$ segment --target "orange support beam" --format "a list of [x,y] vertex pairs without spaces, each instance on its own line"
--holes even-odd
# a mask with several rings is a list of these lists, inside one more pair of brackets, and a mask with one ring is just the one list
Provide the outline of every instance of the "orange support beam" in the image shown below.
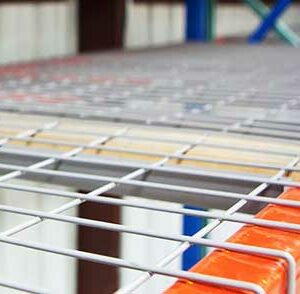
[[[265,290],[267,294],[281,294],[286,293],[287,281],[287,265],[285,261],[279,258],[274,258],[250,255],[250,254],[239,253],[221,249],[217,249],[203,259],[190,270],[193,272],[254,283],[260,286]],[[288,252],[294,256],[297,264],[297,273],[300,271],[300,233],[275,229],[267,228],[251,225],[246,225],[226,241],[230,242],[280,250]],[[249,291],[237,290],[199,283],[186,280],[178,280],[175,284],[166,291],[165,294],[178,294],[191,293],[208,294],[250,293]],[[260,212],[255,217],[267,220],[272,220],[300,224],[300,208],[296,208],[274,205],[268,205]],[[300,188],[292,188],[278,197],[282,199],[300,200]],[[297,293],[300,292],[300,276],[297,275]]]

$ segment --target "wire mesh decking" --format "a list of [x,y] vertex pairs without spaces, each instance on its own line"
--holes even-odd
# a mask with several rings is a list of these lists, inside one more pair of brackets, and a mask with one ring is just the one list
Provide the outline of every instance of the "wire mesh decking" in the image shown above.
[[[130,53],[118,52],[61,59],[30,64],[5,66],[1,68],[0,159],[0,189],[39,193],[40,197],[63,197],[71,199],[68,203],[46,212],[5,205],[0,206],[2,212],[32,216],[31,220],[0,233],[0,242],[58,254],[109,265],[140,270],[141,276],[118,293],[131,293],[157,274],[232,287],[263,293],[263,289],[252,283],[214,277],[183,271],[168,269],[168,264],[193,244],[197,244],[253,254],[280,257],[288,261],[287,293],[295,293],[295,261],[287,252],[203,239],[224,221],[228,221],[284,230],[298,231],[300,227],[296,224],[236,215],[240,210],[254,214],[267,204],[300,208],[299,201],[276,198],[285,187],[300,187],[299,141],[300,119],[300,60],[296,49],[276,46],[254,47],[233,46],[223,47],[197,46],[185,46],[158,50]],[[123,259],[37,243],[16,238],[18,233],[38,225],[45,220],[49,220],[179,242],[178,247],[154,266],[134,263]],[[184,215],[190,215],[214,220],[192,237],[176,234],[165,234],[118,224],[96,221],[67,215],[63,213],[87,201]],[[197,211],[185,208],[175,208],[124,198],[109,198],[107,193],[119,196],[127,195],[220,209],[225,212]],[[71,192],[37,186],[40,181],[66,185],[76,189],[86,190],[90,193]],[[1,285],[36,293],[43,293],[48,291],[9,281],[0,281]],[[15,179],[28,179],[31,184],[11,182]]]

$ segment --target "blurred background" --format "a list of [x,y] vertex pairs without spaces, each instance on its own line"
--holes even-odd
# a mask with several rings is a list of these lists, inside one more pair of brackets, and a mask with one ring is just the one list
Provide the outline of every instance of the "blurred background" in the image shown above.
[[[184,0],[90,0],[48,1],[44,0],[28,1],[1,1],[0,8],[0,63],[24,61],[74,54],[80,52],[96,51],[119,48],[140,48],[178,44],[184,42],[187,21]],[[213,17],[212,38],[219,39],[237,37],[247,38],[260,22],[260,18],[249,8],[248,1],[240,1],[218,0]],[[300,29],[299,18],[300,6],[296,0],[283,16],[284,21],[293,28]],[[265,4],[272,4],[272,1],[266,1]]]

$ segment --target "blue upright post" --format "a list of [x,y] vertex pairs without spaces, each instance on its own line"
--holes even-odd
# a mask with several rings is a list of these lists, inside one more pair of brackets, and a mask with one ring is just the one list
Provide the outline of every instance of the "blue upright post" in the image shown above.
[[[188,270],[194,265],[205,255],[205,251],[203,247],[197,245],[193,245],[188,249],[184,252],[182,260],[182,269],[184,270]],[[183,234],[189,236],[191,236],[198,232],[198,231],[206,225],[206,220],[198,217],[190,216],[184,216],[183,223]],[[185,208],[198,210],[200,209],[195,207],[189,206],[185,206]]]
[[290,4],[291,4],[292,0],[278,0],[274,6],[271,12],[267,15],[259,26],[255,31],[249,38],[249,42],[254,43],[261,42],[266,36],[270,29],[272,29],[279,18],[284,12]]
[[209,6],[208,2],[211,0],[186,0],[186,41],[207,41],[208,37],[208,14]]
[[[210,10],[209,3],[210,0],[186,0],[186,41],[208,41],[209,37],[209,26],[208,28],[209,20],[209,15]],[[182,262],[182,266],[183,270],[188,270],[198,261],[203,257],[204,253],[203,247],[197,246],[192,246],[184,252]],[[198,217],[188,216],[183,216],[183,234],[191,236],[198,232],[201,228],[205,226],[206,221]],[[189,206],[185,206],[185,208],[192,209],[200,209],[193,207]]]

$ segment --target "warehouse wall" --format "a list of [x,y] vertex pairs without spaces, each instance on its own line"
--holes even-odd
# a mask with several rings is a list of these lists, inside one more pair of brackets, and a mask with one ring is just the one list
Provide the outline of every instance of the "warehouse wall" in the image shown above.
[[217,9],[217,14],[216,33],[217,37],[240,36],[247,36],[256,28],[259,23],[259,19],[246,7],[241,5],[219,5]]
[[[67,1],[56,3],[44,3],[36,4],[32,3],[16,4],[18,3],[8,4],[0,4],[0,63],[5,63],[23,61],[27,61],[35,59],[72,54],[77,52],[77,27],[76,0],[65,0]],[[183,5],[177,4],[168,5],[164,4],[148,5],[150,4],[135,4],[129,0],[127,7],[127,26],[125,31],[124,46],[127,48],[136,48],[148,46],[155,46],[181,42],[184,40],[184,10]]]
[[127,7],[127,19],[124,44],[126,48],[138,48],[150,46],[156,46],[169,44],[180,43],[184,41],[185,19],[185,10],[183,5],[175,3],[171,4],[164,4],[162,3],[158,4],[136,3],[130,0],[129,0]]
[[4,63],[22,61],[26,61],[34,59],[65,55],[71,54],[76,52],[76,20],[75,1],[68,0],[64,2],[54,3],[42,3],[38,4],[30,3],[16,4],[18,3],[9,4],[5,3],[0,5],[0,63]]
[[[67,1],[56,3],[44,3],[36,4],[32,3],[16,4],[0,4],[0,63],[23,61],[54,56],[68,55],[77,52],[77,27],[76,0],[65,0]],[[162,3],[158,4],[135,3],[131,0],[127,0],[127,17],[124,44],[126,48],[139,48],[149,46],[156,46],[169,44],[180,43],[184,41],[185,23],[185,12],[184,5],[179,3],[167,4]],[[217,36],[247,35],[256,27],[258,20],[256,16],[244,6],[236,5],[219,5],[217,11]],[[289,24],[300,26],[299,20],[300,7],[295,5],[287,13],[285,18]]]

